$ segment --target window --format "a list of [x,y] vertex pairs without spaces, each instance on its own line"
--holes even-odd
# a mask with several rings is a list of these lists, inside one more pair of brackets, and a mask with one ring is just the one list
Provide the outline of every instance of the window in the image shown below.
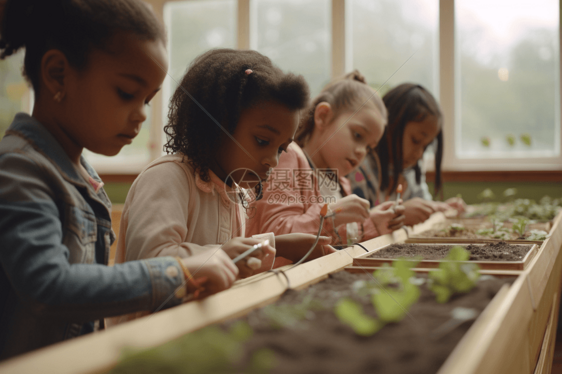
[[31,91],[22,75],[21,71],[23,64],[24,52],[23,50],[14,55],[0,62],[0,139],[4,137],[5,132],[13,120],[15,115],[19,112],[30,112],[30,95]]
[[196,1],[167,2],[164,7],[164,18],[168,36],[169,72],[164,84],[163,107],[164,124],[167,122],[167,111],[169,99],[173,94],[191,62],[199,55],[210,49],[217,48],[236,48],[237,33],[236,28],[236,14],[237,2],[233,0],[202,0]]
[[368,83],[383,96],[389,89],[401,83],[410,82],[422,85],[435,95],[438,95],[438,0],[383,0],[379,1],[363,0],[350,0],[350,11],[352,54],[353,67],[359,70],[366,78]]
[[559,2],[555,0],[456,0],[457,53],[459,66],[458,83],[456,88],[458,117],[455,138],[456,154],[458,158],[529,157],[551,157],[560,155],[559,38]]
[[331,16],[331,2],[327,0],[254,0],[255,6],[253,14],[256,24],[256,31],[252,45],[256,50],[272,59],[281,69],[303,75],[310,87],[312,96],[317,95],[320,91],[331,79],[331,34],[330,30]]
[[[168,32],[169,71],[161,93],[153,101],[150,118],[143,124],[140,135],[114,159],[85,153],[100,173],[135,173],[152,160],[160,156],[164,139],[162,128],[167,121],[169,99],[192,60],[210,48],[252,48],[270,57],[281,69],[305,76],[314,97],[329,80],[357,68],[381,95],[399,83],[412,82],[422,84],[438,98],[444,115],[444,170],[562,169],[560,97],[560,0],[174,0],[146,0],[163,21]],[[20,73],[23,54],[0,62],[0,130],[2,134],[18,111],[29,111],[29,92]]]

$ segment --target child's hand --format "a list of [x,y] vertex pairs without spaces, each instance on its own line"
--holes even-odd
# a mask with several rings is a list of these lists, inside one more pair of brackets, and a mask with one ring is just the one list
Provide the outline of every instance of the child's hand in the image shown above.
[[335,227],[352,222],[362,222],[369,217],[369,201],[354,194],[345,197],[333,204],[330,204],[330,209],[335,212],[334,223]]
[[[223,250],[220,249],[215,252],[211,251],[199,253],[189,257],[181,259],[185,267],[189,270],[193,277],[204,289],[200,296],[207,296],[221,291],[231,287],[237,277],[239,270],[228,256]],[[196,289],[193,283],[188,281],[187,288],[189,292],[193,293]]]
[[[269,245],[265,245],[245,258],[236,263],[239,270],[239,278],[245,278],[271,268],[273,264],[276,251],[275,249]],[[251,238],[236,237],[224,244],[221,247],[232,260],[253,246],[262,242],[262,240]]]
[[406,218],[404,224],[410,226],[423,222],[429,218],[436,210],[432,201],[427,201],[421,198],[418,197],[408,200],[403,204],[405,208],[405,216]]
[[[279,235],[275,237],[276,247],[278,255],[290,260],[294,263],[299,261],[310,249],[314,243],[316,236],[311,234],[297,233]],[[312,253],[308,256],[307,260],[310,260],[335,252],[335,249],[330,246],[332,238],[323,236],[320,236],[318,243]]]
[[452,208],[457,210],[458,214],[461,214],[466,212],[466,204],[462,198],[463,197],[453,197],[449,199],[444,202],[449,205]]
[[380,235],[388,234],[400,228],[404,225],[405,217],[405,209],[404,205],[401,205],[402,201],[401,199],[397,204],[393,201],[388,201],[377,206],[370,211],[370,217]]
[[433,207],[435,211],[440,212],[444,212],[449,210],[452,208],[447,203],[438,201],[434,201],[433,203]]

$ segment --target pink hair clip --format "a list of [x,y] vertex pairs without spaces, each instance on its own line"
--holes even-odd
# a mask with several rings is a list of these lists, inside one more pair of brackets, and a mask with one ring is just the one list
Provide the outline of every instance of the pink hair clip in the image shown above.
[[245,71],[246,75],[249,75],[253,73],[253,70],[252,69],[248,69],[246,70]]

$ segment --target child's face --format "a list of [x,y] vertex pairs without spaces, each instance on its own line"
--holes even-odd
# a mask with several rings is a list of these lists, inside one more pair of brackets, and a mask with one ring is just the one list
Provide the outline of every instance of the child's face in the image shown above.
[[366,106],[353,115],[353,111],[346,111],[334,118],[325,130],[321,134],[320,139],[320,143],[325,145],[318,151],[321,161],[316,166],[320,168],[325,168],[337,169],[340,176],[347,175],[360,165],[370,149],[375,148],[382,136],[384,131],[385,121],[379,110],[373,107]]
[[[230,175],[238,184],[242,179],[246,182],[257,179],[254,173],[263,180],[267,179],[268,172],[278,164],[280,153],[285,150],[293,140],[299,121],[298,111],[292,111],[280,104],[273,102],[263,102],[243,111],[235,130],[232,135],[238,144],[225,135],[221,136],[220,147],[215,161],[219,166],[219,170],[212,169],[217,175],[223,179]],[[246,184],[242,183],[242,187],[246,188],[253,187],[252,183]],[[252,171],[245,174],[243,170]],[[244,169],[237,171],[231,175],[236,169]]]
[[402,146],[403,158],[403,169],[408,168],[413,166],[421,159],[426,148],[435,138],[438,134],[440,130],[437,118],[429,114],[422,122],[408,122],[404,129]]
[[93,49],[89,57],[88,64],[83,71],[70,70],[65,86],[66,90],[61,125],[67,134],[77,146],[89,149],[94,152],[110,156],[117,154],[125,144],[130,144],[135,136],[139,133],[141,125],[146,119],[146,106],[159,90],[167,71],[167,54],[162,41],[144,41],[126,33],[121,33],[114,36],[110,46],[114,53]]

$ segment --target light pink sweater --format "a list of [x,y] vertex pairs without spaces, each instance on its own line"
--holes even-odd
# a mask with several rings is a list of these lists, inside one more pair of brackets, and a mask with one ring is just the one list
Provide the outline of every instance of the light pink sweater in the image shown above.
[[[245,210],[241,204],[230,201],[239,195],[220,180],[215,174],[210,171],[211,182],[204,182],[188,163],[184,162],[181,155],[167,155],[154,161],[141,172],[129,190],[122,214],[115,263],[161,256],[173,256],[186,257],[203,251],[216,250],[233,237],[245,237]],[[107,324],[112,325],[137,318],[148,313],[135,313],[109,319]],[[271,255],[262,261],[262,268],[257,271],[264,271],[272,268],[275,259]],[[253,235],[258,238],[269,239],[271,246],[275,246],[274,234]]]
[[[263,198],[257,202],[252,203],[246,225],[246,234],[251,235],[262,232],[272,232],[276,235],[292,233],[304,233],[317,234],[320,222],[320,211],[324,204],[323,202],[317,202],[321,194],[318,187],[318,182],[302,149],[296,143],[291,143],[286,152],[280,156],[279,164],[275,169],[274,176],[280,175],[278,171],[283,170],[284,177],[282,181],[271,178],[264,186]],[[368,240],[379,235],[371,219],[363,221],[363,240]],[[339,239],[334,229],[331,219],[325,219],[322,234],[333,238],[333,243],[337,243]],[[348,196],[351,192],[349,181],[344,177],[340,176],[339,181],[344,193]],[[313,180],[312,187],[295,177],[296,172],[307,176],[307,169]],[[345,244],[346,240],[345,224],[338,228],[338,233]]]

